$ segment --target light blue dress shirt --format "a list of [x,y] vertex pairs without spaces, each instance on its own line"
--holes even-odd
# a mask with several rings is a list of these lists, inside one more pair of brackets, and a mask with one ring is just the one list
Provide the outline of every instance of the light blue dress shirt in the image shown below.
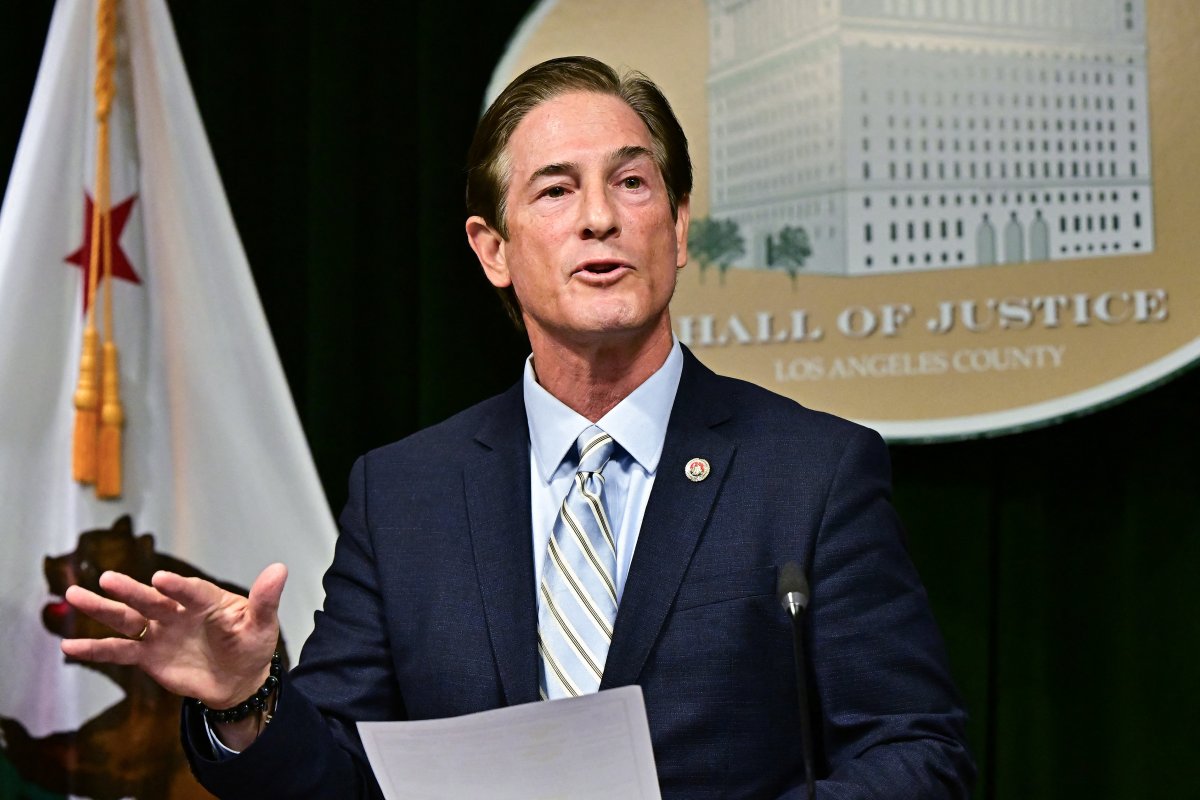
[[[594,424],[613,437],[621,449],[604,472],[606,498],[617,544],[616,583],[618,604],[621,597],[664,444],[666,429],[682,373],[683,359],[680,344],[676,339],[664,365]],[[523,386],[530,441],[532,543],[534,559],[535,594],[540,581],[552,528],[575,471],[571,451],[579,435],[593,423],[558,400],[537,383],[531,356],[526,363]]]

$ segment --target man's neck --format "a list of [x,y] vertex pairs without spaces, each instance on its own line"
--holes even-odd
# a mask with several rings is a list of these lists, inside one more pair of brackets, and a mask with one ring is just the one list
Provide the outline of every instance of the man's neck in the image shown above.
[[648,336],[635,336],[596,343],[568,343],[530,331],[530,339],[533,352],[533,364],[538,383],[554,397],[590,421],[596,422],[664,365],[673,345],[669,321],[659,326]]

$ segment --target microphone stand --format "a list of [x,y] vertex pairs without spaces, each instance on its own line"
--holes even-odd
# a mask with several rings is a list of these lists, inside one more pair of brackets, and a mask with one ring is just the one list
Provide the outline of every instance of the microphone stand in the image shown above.
[[808,704],[807,673],[804,642],[804,615],[810,596],[807,580],[803,572],[795,562],[790,562],[782,568],[778,583],[778,599],[790,618],[792,629],[802,754],[805,772],[806,797],[810,800],[815,800],[814,761],[811,717]]
[[797,603],[789,602],[789,615],[792,625],[796,678],[800,719],[801,741],[808,800],[815,800],[815,790],[813,764],[812,725],[808,707],[808,699],[805,652],[803,637],[803,620],[804,608]]

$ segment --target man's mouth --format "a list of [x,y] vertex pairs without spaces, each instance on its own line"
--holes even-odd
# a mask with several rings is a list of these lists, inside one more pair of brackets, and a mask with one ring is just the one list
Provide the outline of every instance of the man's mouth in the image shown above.
[[595,278],[602,278],[626,271],[632,268],[628,263],[617,260],[594,260],[581,263],[576,268],[573,274],[590,279]]
[[584,266],[585,271],[596,274],[605,274],[619,268],[622,265],[615,262],[605,262],[607,263],[591,264]]

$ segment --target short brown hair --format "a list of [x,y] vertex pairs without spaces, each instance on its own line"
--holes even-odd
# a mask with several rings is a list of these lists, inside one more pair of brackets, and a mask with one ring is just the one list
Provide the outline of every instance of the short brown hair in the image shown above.
[[[528,113],[544,102],[569,92],[593,92],[619,97],[641,118],[650,133],[653,157],[663,177],[672,214],[676,215],[680,201],[690,195],[692,188],[692,167],[685,134],[668,101],[656,84],[640,72],[631,71],[622,76],[603,62],[583,55],[548,60],[529,68],[510,83],[491,104],[479,122],[468,154],[466,200],[467,214],[480,216],[507,241],[508,231],[505,219],[507,190],[510,177],[507,148],[513,132]],[[523,327],[519,301],[511,285],[498,291],[506,309],[518,327]]]

